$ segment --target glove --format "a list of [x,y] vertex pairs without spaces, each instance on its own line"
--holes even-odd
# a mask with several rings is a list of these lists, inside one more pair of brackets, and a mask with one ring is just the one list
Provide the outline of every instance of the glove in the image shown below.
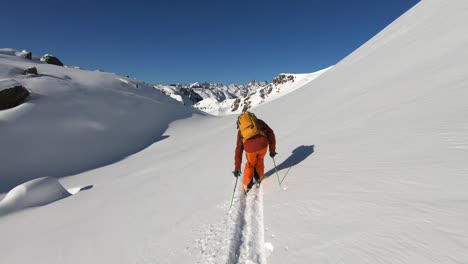
[[275,152],[270,152],[270,157],[273,158],[278,154]]
[[236,170],[233,171],[233,173],[236,178],[240,176],[241,175],[241,171],[236,169]]

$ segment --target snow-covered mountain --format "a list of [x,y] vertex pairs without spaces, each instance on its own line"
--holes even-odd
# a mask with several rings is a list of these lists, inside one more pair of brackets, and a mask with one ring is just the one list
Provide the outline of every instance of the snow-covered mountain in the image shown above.
[[[0,90],[21,85],[31,92],[25,103],[15,108],[0,111],[0,161],[0,171],[1,177],[0,192],[5,192],[25,181],[45,176],[62,177],[110,164],[146,147],[157,139],[161,138],[169,123],[176,119],[190,117],[195,111],[181,105],[169,98],[155,91],[153,87],[142,82],[115,74],[83,70],[72,67],[62,67],[45,63],[43,58],[32,56],[31,60],[23,55],[28,53],[9,49],[0,49]],[[32,67],[36,68],[36,74],[27,74],[24,70]]]
[[298,89],[327,71],[333,67],[328,68],[308,74],[281,74],[274,78],[272,83],[253,81],[243,85],[230,84],[232,85],[201,83],[196,83],[183,85],[175,84],[167,86],[163,85],[155,85],[154,87],[172,98],[182,103],[213,115],[222,115],[237,114],[241,113],[278,98]]
[[[24,184],[10,193],[4,206],[37,204],[46,200],[55,202],[0,217],[0,263],[322,263],[468,263],[468,179],[466,175],[468,171],[468,76],[466,72],[468,65],[468,1],[424,0],[320,77],[292,93],[254,109],[255,113],[273,128],[277,137],[277,175],[270,158],[266,159],[267,177],[259,189],[253,189],[247,197],[237,188],[233,208],[229,206],[235,180],[232,175],[236,129],[236,116],[213,117],[185,107],[164,95],[155,93],[152,87],[138,87],[124,77],[30,62],[15,56],[0,54],[0,78],[11,84],[13,80],[31,90],[30,98],[15,108],[0,111],[0,186],[12,186],[12,181],[49,175],[50,170],[61,168],[55,175],[60,182],[45,178]],[[24,69],[36,65],[40,76],[30,77],[22,74]],[[107,149],[112,158],[101,156]],[[97,165],[87,163],[99,157]],[[74,164],[78,171],[67,169]],[[121,148],[118,156],[113,148]]]
[[154,87],[169,96],[179,101],[185,105],[192,106],[205,99],[211,99],[215,101],[221,102],[228,99],[233,99],[246,96],[251,93],[264,86],[267,85],[267,81],[263,82],[252,81],[244,85],[239,85],[233,84],[229,85],[225,85],[221,83],[214,83],[214,84],[205,82],[203,83],[196,82],[183,85],[179,84],[172,84],[168,86],[164,85],[155,85]]

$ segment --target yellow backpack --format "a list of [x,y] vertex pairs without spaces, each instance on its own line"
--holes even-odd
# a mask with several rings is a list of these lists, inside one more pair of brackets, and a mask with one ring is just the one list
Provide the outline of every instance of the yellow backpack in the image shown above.
[[252,113],[248,112],[246,112],[239,115],[237,123],[237,126],[240,132],[244,142],[248,139],[260,134],[261,135],[266,135],[266,133],[258,128],[256,116]]

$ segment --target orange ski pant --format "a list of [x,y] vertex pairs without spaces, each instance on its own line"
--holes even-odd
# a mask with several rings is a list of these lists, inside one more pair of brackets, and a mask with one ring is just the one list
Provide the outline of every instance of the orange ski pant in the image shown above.
[[254,171],[256,170],[261,180],[262,178],[263,180],[264,172],[264,158],[267,152],[268,147],[263,149],[255,152],[250,153],[246,151],[246,156],[247,160],[244,171],[244,177],[243,181],[244,189],[246,189],[248,184],[249,184],[252,179],[254,175]]

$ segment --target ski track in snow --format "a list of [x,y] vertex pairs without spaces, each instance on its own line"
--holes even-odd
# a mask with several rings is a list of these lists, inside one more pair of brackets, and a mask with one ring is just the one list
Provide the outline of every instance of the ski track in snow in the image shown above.
[[[262,185],[259,188],[255,187],[246,195],[241,191],[239,191],[232,209],[229,212],[226,218],[223,222],[216,226],[210,225],[208,230],[205,235],[205,238],[198,241],[201,248],[201,258],[197,263],[214,263],[243,264],[266,264],[264,236],[263,201],[263,194]],[[273,245],[266,245],[271,247]]]
[[239,207],[238,219],[236,222],[236,229],[233,237],[231,241],[231,248],[228,260],[228,263],[243,263],[250,264],[257,263],[262,264],[267,262],[264,256],[264,234],[263,211],[263,196],[262,185],[258,188],[253,188],[250,193],[242,198]]

